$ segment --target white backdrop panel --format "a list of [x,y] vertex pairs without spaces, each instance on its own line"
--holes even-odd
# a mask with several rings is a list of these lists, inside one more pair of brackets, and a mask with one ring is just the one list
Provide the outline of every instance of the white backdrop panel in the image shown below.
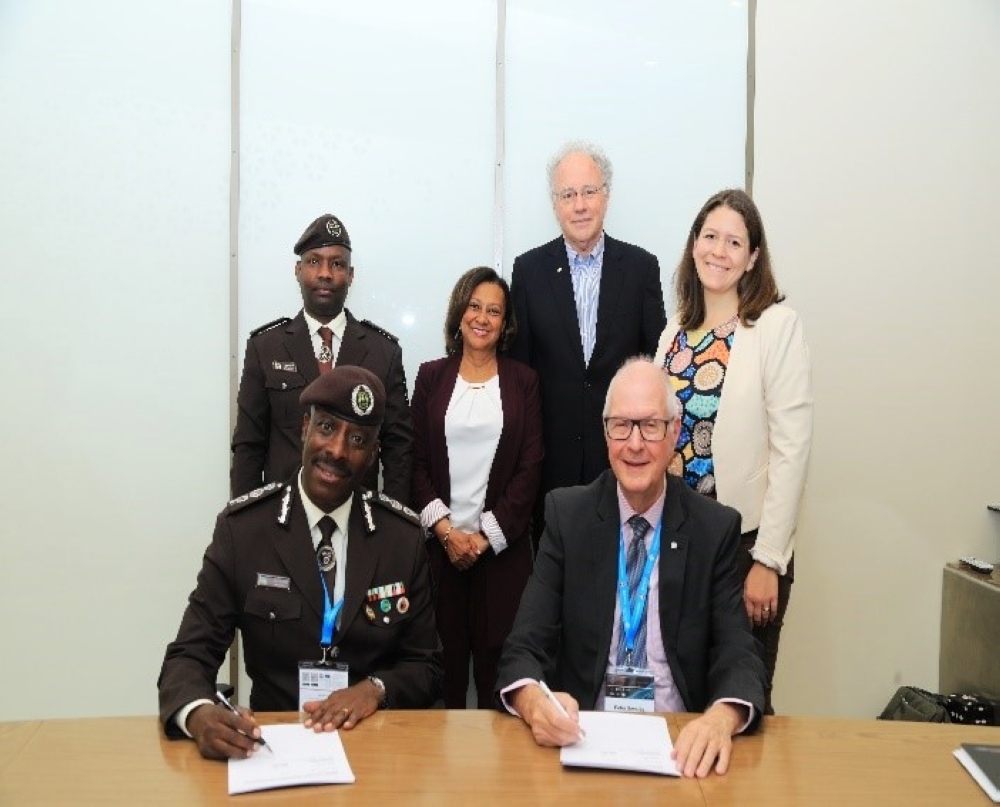
[[81,4],[70,0],[17,0],[0,4],[0,270],[0,328],[9,372],[0,420],[2,523],[0,530],[0,611],[4,616],[0,720],[89,715],[148,714],[156,710],[155,683],[165,645],[174,636],[216,513],[227,495],[228,396],[230,3],[180,0],[168,4],[117,0]]
[[244,1],[242,14],[240,259],[239,332],[243,340],[254,327],[280,316],[293,316],[301,307],[291,248],[309,222],[325,211],[341,217],[352,238],[355,280],[346,305],[360,318],[369,318],[400,338],[410,389],[419,363],[443,354],[442,328],[448,293],[461,272],[475,265],[493,263],[492,219],[494,172],[496,6],[483,0],[436,0],[415,4],[402,0],[365,4],[346,0]]
[[747,8],[742,0],[635,0],[624,5],[602,0],[508,0],[506,35],[506,207],[504,265],[509,269],[515,256],[558,235],[545,176],[547,160],[566,140],[585,139],[604,147],[614,166],[614,183],[605,229],[613,236],[645,247],[659,257],[666,293],[689,226],[701,204],[718,189],[745,184]]

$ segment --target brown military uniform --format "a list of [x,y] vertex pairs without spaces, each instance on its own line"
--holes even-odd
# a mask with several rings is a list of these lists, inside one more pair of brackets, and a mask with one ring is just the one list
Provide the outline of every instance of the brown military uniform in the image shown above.
[[[248,340],[238,398],[238,414],[232,442],[231,492],[235,496],[259,487],[266,482],[285,480],[300,466],[302,453],[301,429],[306,408],[299,404],[299,396],[305,387],[319,376],[319,368],[302,311],[293,320],[283,320],[254,332]],[[379,433],[384,492],[397,501],[408,502],[410,497],[413,431],[401,350],[394,337],[366,321],[358,321],[346,310],[347,322],[336,365],[356,365],[370,370],[382,381],[386,391],[385,418]],[[377,464],[373,464],[365,480],[365,487],[377,489]]]
[[[319,660],[324,595],[307,521],[295,477],[283,484],[274,483],[232,501],[218,517],[215,531],[175,640],[168,646],[158,682],[160,715],[168,736],[181,736],[172,719],[177,710],[199,698],[214,698],[216,675],[238,627],[242,633],[246,670],[253,683],[249,705],[257,711],[285,711],[298,709],[298,661]],[[349,664],[350,685],[372,674],[384,681],[389,708],[429,708],[441,694],[442,654],[435,623],[431,583],[423,534],[416,516],[382,497],[355,492],[349,520],[344,601],[339,629],[333,638],[337,661]]]

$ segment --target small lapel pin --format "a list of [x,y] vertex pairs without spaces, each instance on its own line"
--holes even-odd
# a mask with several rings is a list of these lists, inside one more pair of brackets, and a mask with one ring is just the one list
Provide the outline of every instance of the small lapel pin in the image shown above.
[[557,268],[557,273],[561,273],[562,269],[562,267],[560,266],[558,267]]
[[670,545],[670,548],[673,549],[677,549],[677,542],[673,541],[672,541]]

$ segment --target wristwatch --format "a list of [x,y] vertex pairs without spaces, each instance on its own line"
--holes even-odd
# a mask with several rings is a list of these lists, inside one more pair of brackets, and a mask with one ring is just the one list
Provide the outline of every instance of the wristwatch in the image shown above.
[[388,700],[384,683],[381,679],[375,676],[368,676],[367,680],[371,682],[376,688],[380,690],[382,697],[378,708],[383,709],[388,708]]

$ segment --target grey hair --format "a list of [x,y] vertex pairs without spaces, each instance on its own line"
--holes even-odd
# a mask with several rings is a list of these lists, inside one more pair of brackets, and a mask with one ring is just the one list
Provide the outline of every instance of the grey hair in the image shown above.
[[574,140],[566,143],[550,159],[547,166],[547,172],[548,184],[550,193],[555,193],[554,180],[556,171],[560,163],[571,154],[579,153],[585,155],[594,161],[603,177],[609,193],[612,185],[613,168],[611,161],[600,147],[586,141]]
[[682,406],[675,392],[665,369],[657,366],[651,357],[647,355],[639,355],[626,359],[610,382],[606,396],[603,412],[603,417],[608,417],[612,392],[615,385],[619,378],[629,367],[640,364],[647,364],[660,371],[658,375],[661,381],[666,399],[668,420],[672,422],[682,416]]

